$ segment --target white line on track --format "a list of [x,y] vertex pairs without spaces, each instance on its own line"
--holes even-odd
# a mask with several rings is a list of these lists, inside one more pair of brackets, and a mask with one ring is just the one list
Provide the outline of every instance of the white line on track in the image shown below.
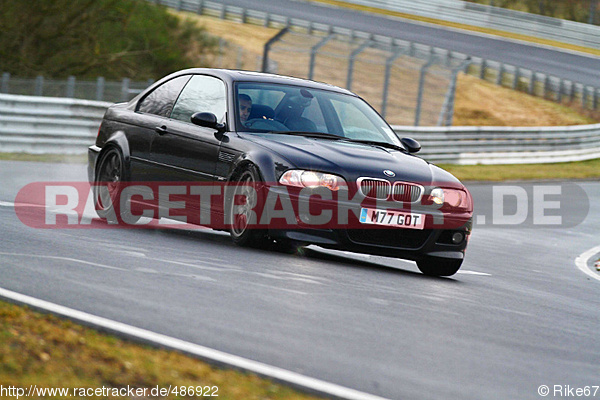
[[589,276],[595,279],[600,281],[600,275],[594,272],[588,267],[588,263],[590,259],[596,254],[600,253],[600,246],[596,246],[588,250],[580,255],[575,259],[575,263],[578,268],[583,272]]
[[66,261],[88,265],[108,269],[122,271],[128,271],[128,270],[121,268],[106,265],[87,261],[82,260],[73,258],[55,256],[41,255],[29,254],[0,252],[0,255],[18,257],[25,257],[46,259]]
[[121,323],[73,309],[0,288],[0,297],[66,317],[93,327],[104,329],[116,334],[162,346],[196,356],[207,361],[244,370],[317,393],[322,395],[351,400],[385,400],[384,398],[306,376],[297,373],[202,346]]

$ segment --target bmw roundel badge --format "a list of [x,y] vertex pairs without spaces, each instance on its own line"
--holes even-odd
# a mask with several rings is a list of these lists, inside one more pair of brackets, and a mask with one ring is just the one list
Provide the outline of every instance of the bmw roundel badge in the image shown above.
[[384,174],[389,177],[395,177],[396,174],[392,171],[387,169],[383,171]]

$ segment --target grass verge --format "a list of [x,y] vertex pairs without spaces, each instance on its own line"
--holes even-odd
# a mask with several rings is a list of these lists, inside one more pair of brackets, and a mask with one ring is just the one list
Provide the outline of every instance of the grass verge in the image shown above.
[[561,179],[589,179],[600,178],[600,159],[586,161],[562,163],[534,164],[494,165],[462,165],[440,164],[439,166],[445,169],[454,175],[462,181],[494,181],[517,180],[538,180]]
[[355,4],[351,4],[340,0],[308,0],[316,3],[320,3],[367,12],[385,15],[407,19],[443,26],[471,31],[487,34],[549,46],[574,51],[600,56],[600,50],[552,40],[498,30],[485,28],[464,24],[451,22],[433,18],[425,17],[372,7]]
[[[139,388],[166,388],[178,386],[217,386],[219,399],[294,399],[299,400],[318,399],[265,379],[238,371],[215,368],[206,363],[179,353],[137,344],[114,337],[54,316],[33,311],[28,308],[0,301],[0,381],[5,389],[10,386],[24,388],[34,385],[51,388],[121,388],[129,386]],[[168,396],[168,398],[197,398],[201,396]],[[70,398],[57,396],[45,396],[42,398]],[[103,396],[101,398],[124,398],[120,397]],[[149,398],[167,398],[163,397],[144,397]]]
[[87,155],[72,155],[50,154],[38,154],[16,153],[4,153],[0,152],[0,160],[9,161],[28,161],[43,162],[66,163],[87,163]]

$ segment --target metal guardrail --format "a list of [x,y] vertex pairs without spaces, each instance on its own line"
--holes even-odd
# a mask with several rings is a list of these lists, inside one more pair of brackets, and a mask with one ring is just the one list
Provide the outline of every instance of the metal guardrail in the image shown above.
[[[482,127],[428,127],[394,126],[399,137],[410,136],[420,141],[423,148],[419,155],[430,162],[464,164],[499,164],[565,162],[600,158],[600,124],[579,126],[532,128]],[[0,152],[16,152],[46,154],[86,154],[88,146],[94,142],[102,116],[110,103],[60,98],[36,97],[0,94]]]
[[87,152],[87,147],[92,144],[97,134],[100,123],[106,109],[112,103],[75,99],[27,96],[0,94],[0,152],[28,153],[33,154],[83,154]]
[[458,0],[341,0],[346,2],[426,17],[485,28],[510,32],[568,43],[591,48],[600,48],[600,26],[571,21],[486,5]]
[[428,127],[394,126],[394,130],[399,137],[409,136],[419,141],[422,147],[419,156],[431,162],[468,165],[479,164],[525,164],[581,161],[600,158],[600,124],[556,127]]

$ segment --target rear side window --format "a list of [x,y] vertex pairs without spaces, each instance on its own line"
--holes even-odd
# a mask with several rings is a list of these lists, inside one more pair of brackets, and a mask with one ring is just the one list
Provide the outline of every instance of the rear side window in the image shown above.
[[145,97],[141,101],[138,106],[138,112],[153,114],[164,117],[168,117],[171,113],[174,104],[182,89],[190,78],[190,75],[185,75],[170,80],[158,87]]
[[219,122],[223,122],[225,118],[226,108],[226,90],[225,85],[221,80],[214,77],[201,75],[194,75],[184,88],[175,105],[170,118],[187,122],[191,122],[191,116],[197,112],[209,112],[214,114]]

